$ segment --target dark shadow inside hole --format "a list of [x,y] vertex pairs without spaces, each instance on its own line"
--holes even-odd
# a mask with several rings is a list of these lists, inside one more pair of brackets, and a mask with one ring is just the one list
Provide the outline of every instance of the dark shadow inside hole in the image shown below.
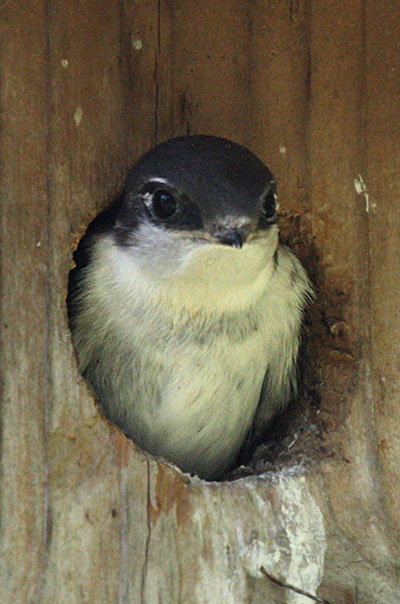
[[[221,476],[217,481],[230,481],[268,471],[275,471],[287,466],[309,462],[316,454],[317,450],[323,453],[321,434],[322,429],[318,417],[320,400],[317,381],[315,377],[315,367],[311,352],[312,347],[313,319],[312,312],[307,311],[303,327],[302,341],[298,362],[299,373],[298,393],[288,406],[272,420],[261,441],[254,443],[251,448],[244,447],[239,455],[235,468]],[[75,267],[69,273],[69,288],[67,300],[68,314],[70,324],[74,313],[73,291],[80,273],[88,263],[90,251],[90,241],[91,237],[108,231],[115,221],[120,201],[119,194],[107,208],[98,215],[89,225],[74,254]],[[300,254],[290,239],[282,241],[294,249],[306,267],[312,279],[313,268],[309,262],[304,262],[304,254]]]
[[115,222],[120,202],[120,194],[118,194],[111,203],[90,222],[76,249],[73,254],[74,268],[70,271],[68,279],[68,289],[67,302],[68,318],[70,325],[74,315],[73,291],[76,286],[80,272],[86,267],[89,261],[90,249],[90,241],[91,237],[108,231]]

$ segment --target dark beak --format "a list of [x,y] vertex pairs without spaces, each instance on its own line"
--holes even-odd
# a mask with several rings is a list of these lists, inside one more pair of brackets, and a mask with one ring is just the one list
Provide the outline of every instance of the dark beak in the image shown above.
[[223,244],[228,245],[235,248],[242,248],[243,244],[248,236],[244,232],[236,228],[233,228],[216,234],[216,238]]

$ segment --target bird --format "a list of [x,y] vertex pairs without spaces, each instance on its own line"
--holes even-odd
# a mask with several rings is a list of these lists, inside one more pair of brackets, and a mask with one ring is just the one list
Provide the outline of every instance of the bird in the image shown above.
[[76,266],[71,273],[68,305],[71,333],[80,372],[92,386],[103,413],[145,452],[174,463],[183,471],[207,480],[218,480],[234,467],[242,448],[256,435],[263,434],[273,418],[296,393],[296,368],[303,314],[314,293],[305,269],[293,252],[279,241],[277,218],[278,205],[275,179],[265,164],[249,149],[226,138],[202,134],[177,137],[162,142],[143,155],[132,168],[116,201],[89,228],[76,253]]

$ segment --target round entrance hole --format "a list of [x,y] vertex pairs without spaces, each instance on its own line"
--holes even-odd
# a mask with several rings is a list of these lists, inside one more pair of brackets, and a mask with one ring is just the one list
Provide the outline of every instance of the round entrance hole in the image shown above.
[[[70,324],[81,373],[91,383],[104,413],[145,451],[173,462],[183,470],[207,479],[232,478],[269,469],[279,460],[293,459],[310,428],[307,397],[301,396],[276,420],[277,413],[295,397],[297,349],[304,310],[313,293],[301,263],[287,246],[278,243],[276,191],[272,174],[252,153],[235,143],[214,137],[185,137],[164,143],[141,159],[130,175],[121,195],[90,224],[75,253],[76,266],[70,273],[68,304]],[[164,153],[184,149],[185,171],[176,170]],[[190,152],[197,175],[190,175]],[[215,171],[217,184],[205,180]],[[241,172],[236,167],[242,163],[247,167]]]

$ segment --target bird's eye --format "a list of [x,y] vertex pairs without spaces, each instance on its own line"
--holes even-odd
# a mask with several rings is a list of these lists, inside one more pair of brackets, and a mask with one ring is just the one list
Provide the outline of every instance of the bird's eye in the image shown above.
[[275,215],[276,209],[276,196],[274,190],[270,190],[265,196],[263,202],[263,211],[266,218],[271,218]]
[[173,195],[168,191],[159,189],[154,192],[152,199],[152,208],[155,215],[159,218],[164,219],[168,218],[174,214],[177,208],[177,203]]

